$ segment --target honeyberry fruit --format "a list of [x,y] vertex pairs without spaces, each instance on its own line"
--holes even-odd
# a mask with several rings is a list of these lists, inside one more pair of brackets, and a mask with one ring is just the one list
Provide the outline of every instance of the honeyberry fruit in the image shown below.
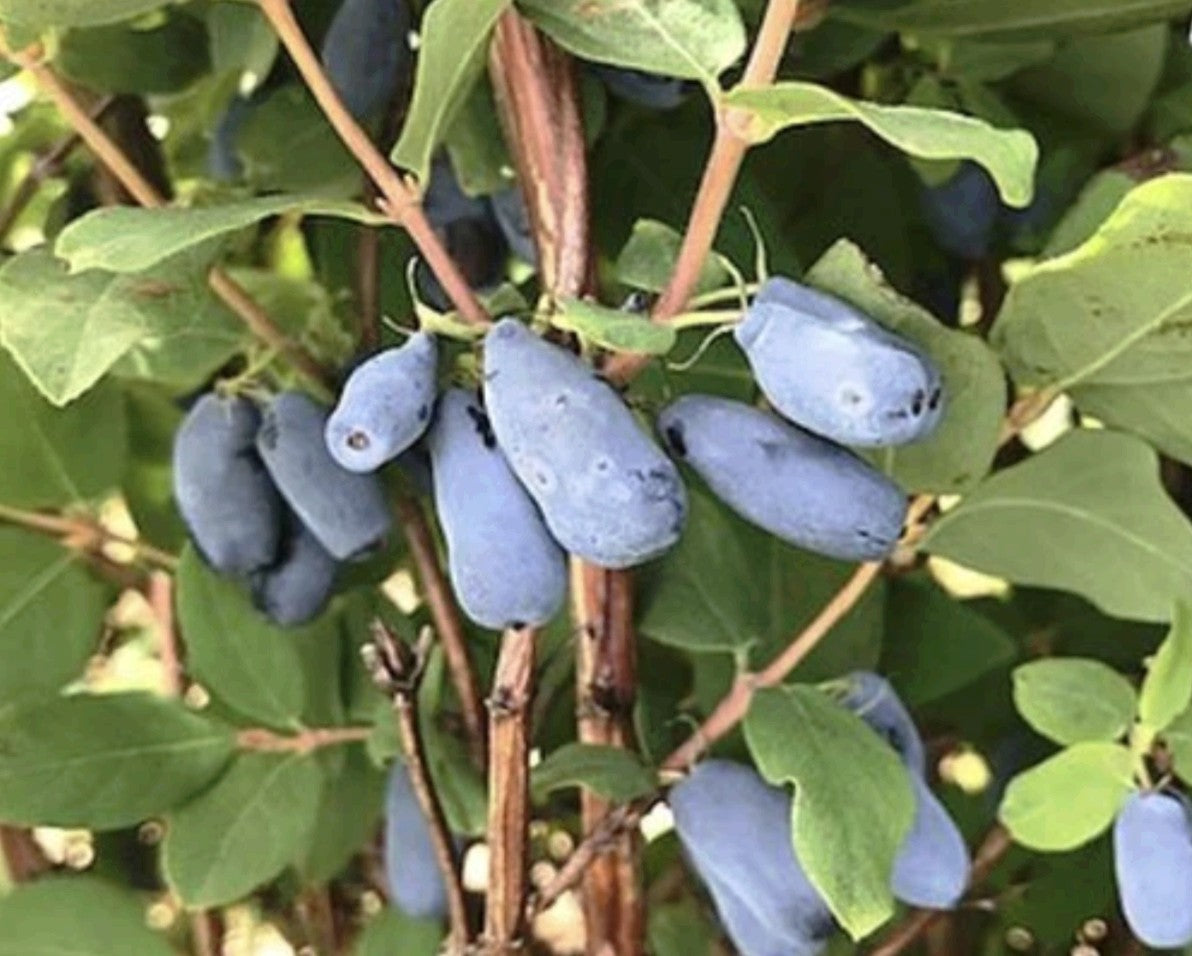
[[406,0],[343,0],[332,21],[323,40],[321,58],[329,79],[350,113],[358,120],[369,118],[383,109],[394,92],[400,77],[411,67],[412,59],[407,40],[411,27],[411,14]]
[[596,63],[590,63],[589,68],[601,80],[611,93],[619,98],[653,110],[670,110],[680,105],[686,96],[687,84],[681,79],[634,69]]
[[324,435],[328,411],[302,392],[285,392],[275,397],[266,409],[255,444],[276,486],[302,523],[334,558],[343,561],[365,554],[380,542],[390,529],[391,518],[380,484],[375,475],[349,472],[336,463],[327,450]]
[[518,258],[532,265],[537,265],[537,250],[528,209],[520,188],[515,185],[492,194],[489,199],[497,223],[509,248]]
[[1123,912],[1131,931],[1146,945],[1161,949],[1182,947],[1192,943],[1192,826],[1186,801],[1179,796],[1165,791],[1131,793],[1115,821],[1113,831],[1114,862],[1117,885]]
[[278,625],[289,627],[301,625],[317,617],[327,604],[332,590],[338,563],[293,514],[289,512],[278,558],[273,564],[254,573],[251,578],[251,591],[254,605]]
[[239,397],[224,398],[210,392],[199,398],[185,417],[175,437],[173,448],[173,479],[175,499],[195,545],[210,566],[224,574],[244,575],[273,563],[278,551],[284,505],[255,449],[255,438],[262,420],[254,403]]
[[358,366],[345,383],[337,404],[327,421],[325,432],[326,446],[339,466],[354,472],[371,472],[401,454],[421,436],[429,424],[435,397],[437,349],[434,336],[418,331],[401,346],[384,350]]
[[725,929],[742,956],[810,956],[820,952],[835,926],[830,911],[806,875],[793,850],[791,827],[791,800],[787,790],[769,785],[752,768],[725,760],[713,759],[703,762],[669,792],[668,802],[673,813],[676,832],[693,868],[709,890]]
[[838,443],[873,447],[898,445],[923,439],[932,433],[942,417],[944,398],[940,375],[932,360],[915,345],[890,333],[846,302],[778,276],[764,283],[733,335],[748,360],[759,387],[779,414],[808,430]]
[[855,671],[848,675],[846,691],[842,703],[887,741],[899,754],[905,764],[917,774],[926,774],[926,755],[920,735],[910,715],[890,683],[883,677],[871,671]]
[[418,801],[406,765],[397,761],[390,770],[386,800],[386,816],[384,832],[384,858],[386,879],[392,902],[405,913],[416,918],[430,919],[442,917],[447,911],[446,889],[438,867],[429,825]]
[[565,557],[547,529],[541,514],[504,459],[483,407],[463,390],[451,389],[441,397],[428,438],[436,509],[446,542],[450,580],[462,608],[469,618],[485,628],[502,629],[513,626],[544,624],[554,616],[564,600],[567,584]]
[[604,567],[621,568],[637,565],[661,554],[678,540],[686,515],[686,494],[676,468],[643,432],[618,394],[572,353],[546,342],[514,319],[497,322],[485,337],[485,403],[499,445],[515,474],[541,509],[552,536],[569,552]]
[[745,519],[789,543],[841,560],[877,560],[888,556],[897,542],[906,512],[906,496],[893,482],[849,451],[746,404],[713,396],[687,395],[665,408],[658,419],[659,430],[673,456],[689,463],[720,499]]
[[995,183],[984,168],[975,162],[965,161],[949,179],[939,185],[923,187],[922,200],[925,222],[939,246],[950,254],[966,260],[979,260],[988,253],[998,221],[1003,209]]

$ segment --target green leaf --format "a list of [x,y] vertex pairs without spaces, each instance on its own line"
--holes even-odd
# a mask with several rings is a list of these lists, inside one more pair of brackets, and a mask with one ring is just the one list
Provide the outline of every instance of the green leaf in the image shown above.
[[[642,573],[639,630],[648,638],[695,653],[718,651],[748,652],[754,663],[766,663],[802,629],[850,576],[852,567],[792,547],[742,521],[697,486],[690,489],[688,524],[677,547]],[[882,627],[882,586],[879,582],[836,626],[799,669],[800,677],[809,680],[832,677],[850,669],[876,665]]]
[[90,876],[69,876],[44,879],[21,886],[0,901],[0,924],[5,928],[0,943],[0,956],[113,956],[119,954],[142,956],[171,956],[174,952],[164,937],[148,928],[145,922],[145,904],[132,893]]
[[739,60],[745,51],[746,36],[739,12],[731,0],[518,0],[518,7],[559,44],[581,58],[668,76],[700,81],[708,89],[718,88],[718,75]]
[[1160,733],[1171,755],[1174,772],[1185,784],[1192,784],[1192,707],[1184,711]]
[[17,705],[0,713],[0,818],[12,823],[110,829],[130,826],[170,809],[202,789],[222,770],[234,751],[235,737],[230,729],[184,709],[180,704],[141,694],[63,697]]
[[120,206],[97,209],[71,222],[58,237],[54,254],[68,262],[72,272],[99,269],[117,273],[141,272],[177,254],[283,213],[340,218],[377,226],[389,220],[353,201],[335,200],[309,195],[275,195],[210,206],[154,209]]
[[280,45],[277,35],[256,5],[233,3],[217,3],[208,8],[205,16],[209,37],[212,65],[217,72],[238,74],[250,73],[260,82],[267,76],[276,59]]
[[117,487],[127,456],[127,430],[122,398],[118,389],[110,384],[100,386],[65,409],[57,409],[42,398],[6,352],[0,351],[0,406],[8,411],[0,430],[0,503],[15,507],[49,507],[81,503],[95,498]]
[[107,590],[82,568],[80,556],[52,540],[23,531],[0,528],[0,701],[12,701],[24,694],[49,694],[81,675],[98,642],[102,630]]
[[[302,664],[289,631],[273,625],[253,607],[243,587],[209,570],[192,547],[186,547],[177,575],[179,625],[187,651],[187,671],[215,695],[244,716],[281,729],[299,729],[306,690]],[[333,639],[335,627],[329,626],[328,640]]]
[[855,940],[879,927],[895,911],[889,885],[894,859],[913,821],[914,801],[907,771],[893,750],[859,719],[813,687],[797,686],[761,690],[755,695],[744,724],[746,740],[762,774],[773,783],[791,782],[796,786],[792,811],[794,849],[801,865],[837,919]]
[[63,406],[91,388],[116,362],[137,346],[154,352],[170,339],[184,339],[191,379],[201,379],[231,356],[245,340],[244,328],[207,287],[205,263],[184,256],[143,275],[121,276],[103,272],[70,275],[64,264],[42,249],[12,257],[0,270],[0,340],[49,402]]
[[1192,269],[1192,245],[1183,240],[1192,230],[1192,175],[1171,173],[1134,188],[1091,238],[1072,252],[1031,267],[1011,288],[993,330],[993,342],[1002,353],[1015,380],[1024,386],[1053,388],[1069,392],[1079,408],[1109,424],[1138,433],[1167,454],[1192,463],[1192,418],[1181,412],[1192,403],[1192,378],[1187,371],[1192,358],[1192,338],[1185,333],[1192,316],[1192,295],[1186,278]]
[[169,816],[162,854],[162,865],[166,881],[188,907],[207,908],[231,903],[279,875],[291,862],[304,856],[311,839],[318,812],[322,782],[316,758],[307,754],[243,753],[214,785]]
[[955,599],[927,580],[899,577],[888,586],[885,607],[885,639],[882,645],[881,672],[888,674],[904,703],[913,709],[951,694],[1014,659],[1017,649],[1010,637],[983,615],[969,608],[966,602]]
[[1031,201],[1038,148],[1033,136],[1024,130],[999,130],[982,120],[948,111],[909,106],[891,106],[849,99],[821,85],[803,82],[781,82],[763,89],[736,88],[725,97],[726,105],[749,112],[741,132],[753,142],[766,142],[784,128],[845,120],[857,121],[906,154],[922,159],[970,159],[984,166],[993,178],[1006,204],[1024,208]]
[[425,12],[420,30],[421,40],[412,97],[401,135],[391,154],[394,163],[414,172],[424,185],[428,180],[432,156],[471,90],[484,65],[489,37],[499,18],[512,4],[512,0],[438,0]]
[[649,906],[647,936],[650,952],[657,956],[711,956],[716,952],[714,940],[718,934],[708,917],[692,899],[685,899],[679,902],[655,903]]
[[1010,780],[997,815],[1017,842],[1029,848],[1049,852],[1070,850],[1089,842],[1107,829],[1133,788],[1132,759],[1129,751],[1119,744],[1103,742],[1083,742],[1069,748]]
[[1188,593],[1192,577],[1192,527],[1160,486],[1156,454],[1140,440],[1113,432],[1076,430],[1023,463],[995,474],[940,518],[924,538],[921,547],[975,569],[1025,585],[1077,592],[1109,615],[1164,623],[1170,619],[1174,600]]
[[921,307],[893,290],[863,252],[848,240],[839,240],[818,260],[805,277],[808,283],[848,302],[884,326],[922,346],[941,369],[946,395],[945,415],[930,438],[898,448],[885,449],[869,455],[875,464],[893,476],[902,487],[920,492],[951,493],[970,488],[988,472],[996,452],[1006,396],[1004,374],[993,352],[976,335],[944,326]]
[[1182,0],[912,0],[907,2],[889,5],[857,3],[833,6],[833,15],[847,21],[886,30],[961,36],[984,34],[999,38],[1061,35],[1074,31],[1104,31],[1137,26],[1143,22],[1164,20],[1187,13],[1187,3]]
[[427,919],[418,920],[408,916],[395,907],[386,907],[382,913],[367,922],[352,951],[353,956],[436,956],[440,952],[444,934],[439,920]]
[[1032,662],[1018,667],[1013,672],[1014,704],[1025,721],[1041,734],[1064,746],[1087,741],[1115,741],[1123,735],[1133,720],[1137,701],[1134,688],[1121,674],[1097,660],[1077,658],[1052,658]]
[[[618,281],[629,286],[653,292],[661,292],[669,281],[682,243],[682,235],[664,223],[650,219],[640,219],[634,223],[631,235],[618,256],[615,268]],[[731,276],[722,259],[714,253],[709,253],[701,269],[693,293],[695,295],[721,288],[731,283]]]
[[328,882],[346,867],[354,855],[367,845],[375,830],[383,809],[386,778],[371,762],[361,745],[320,752],[319,761],[323,777],[320,802],[310,844],[296,863],[306,882],[313,884]]
[[132,94],[160,94],[178,92],[210,70],[207,34],[202,23],[192,16],[180,13],[167,13],[159,24],[147,28],[125,24],[69,31],[62,37],[54,63],[65,76],[96,92]]
[[1126,196],[1138,183],[1135,178],[1123,171],[1113,168],[1096,173],[1085,185],[1076,200],[1067,210],[1053,230],[1044,249],[1043,258],[1055,258],[1073,251],[1092,237]]
[[604,348],[654,355],[664,355],[674,347],[677,333],[671,325],[652,322],[648,316],[638,315],[579,299],[564,299],[559,303],[560,311],[548,316],[552,325],[577,334]]
[[614,802],[625,802],[654,791],[656,786],[653,776],[636,755],[622,748],[580,743],[568,743],[552,752],[539,764],[532,769],[530,784],[536,802],[544,802],[548,795],[557,790],[578,786]]
[[0,19],[37,27],[67,27],[90,26],[126,20],[162,6],[162,0],[0,0]]
[[509,173],[514,167],[505,143],[500,124],[500,117],[491,85],[482,78],[472,88],[471,92],[460,105],[444,135],[444,142],[450,157],[452,169],[462,189],[469,195],[487,195],[514,185]]
[[1140,721],[1156,732],[1160,731],[1192,704],[1192,607],[1184,602],[1176,603],[1170,630],[1149,664],[1139,693],[1138,714]]

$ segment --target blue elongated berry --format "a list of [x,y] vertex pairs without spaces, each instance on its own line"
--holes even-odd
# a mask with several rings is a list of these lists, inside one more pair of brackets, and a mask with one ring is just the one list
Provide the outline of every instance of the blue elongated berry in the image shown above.
[[352,473],[339,466],[327,450],[324,435],[328,412],[303,392],[286,392],[275,397],[267,408],[257,436],[257,448],[277,488],[303,524],[332,556],[341,561],[362,555],[377,545],[390,529],[391,519],[380,484],[375,475]]
[[996,185],[984,167],[974,162],[964,161],[953,176],[940,185],[923,187],[922,200],[925,222],[939,246],[953,255],[966,260],[979,260],[988,253],[998,221],[1002,214],[1002,207]]
[[485,339],[485,402],[498,442],[515,474],[539,506],[553,537],[569,552],[604,567],[625,568],[658,556],[677,541],[686,515],[686,494],[676,468],[648,438],[616,392],[576,356],[539,338],[517,320],[505,319],[495,324]]
[[1135,935],[1148,946],[1162,949],[1183,947],[1192,942],[1192,826],[1186,801],[1173,793],[1158,791],[1131,794],[1117,818],[1113,830],[1114,863],[1119,896],[1126,921]]
[[891,889],[895,897],[910,905],[940,909],[951,908],[958,902],[967,884],[970,860],[963,836],[926,782],[926,760],[922,740],[908,712],[887,681],[873,672],[858,671],[848,675],[848,689],[841,703],[856,714],[897,752],[907,769],[915,801],[915,814],[912,825],[897,854],[891,878]]
[[182,517],[199,552],[215,570],[228,574],[247,574],[273,563],[278,553],[284,505],[254,446],[261,417],[252,402],[241,398],[222,398],[211,392],[199,398],[187,414],[175,437],[173,449],[173,474],[174,494]]
[[945,909],[954,907],[964,893],[970,867],[970,858],[963,836],[923,777],[912,771],[909,775],[915,799],[915,814],[912,825],[897,854],[891,878],[891,891],[896,898],[908,904],[924,908]]
[[278,558],[273,564],[254,573],[251,578],[251,589],[254,605],[275,623],[284,627],[298,626],[315,618],[325,608],[330,597],[337,569],[337,562],[291,512],[287,516],[286,526]]
[[894,549],[906,514],[906,498],[900,489],[882,474],[845,449],[742,403],[712,396],[688,395],[668,406],[659,416],[658,427],[673,455],[689,463],[720,499],[745,519],[789,543],[838,559],[855,561],[883,559]]
[[207,160],[207,169],[210,176],[214,179],[225,182],[239,179],[243,171],[238,151],[238,141],[240,133],[251,114],[256,101],[238,95],[233,97],[220,117],[214,130],[208,147]]
[[329,79],[350,113],[358,120],[367,119],[382,110],[394,92],[400,77],[410,68],[412,58],[407,39],[411,28],[411,14],[406,0],[343,0],[323,40],[321,58]]
[[328,451],[340,466],[353,472],[371,472],[398,456],[413,444],[428,427],[434,400],[436,380],[437,347],[433,335],[419,331],[400,347],[384,350],[358,366],[349,377],[326,424],[325,438]]
[[537,265],[537,250],[528,209],[520,188],[515,185],[492,194],[489,198],[495,218],[508,246],[517,257],[532,265]]
[[406,766],[399,762],[392,767],[388,782],[384,839],[384,857],[386,878],[392,902],[404,912],[413,917],[430,919],[443,917],[447,909],[446,889],[437,864],[429,826],[415,794]]
[[915,345],[892,334],[848,304],[782,277],[767,280],[733,334],[748,360],[758,384],[776,411],[796,424],[839,443],[872,447],[897,445],[926,438],[941,421],[944,401],[943,388],[936,364]]
[[549,534],[540,512],[509,467],[497,445],[489,420],[482,407],[461,389],[453,389],[442,395],[427,442],[431,458],[435,505],[447,545],[449,573],[455,594],[468,617],[483,627],[498,629],[521,625],[542,625],[551,619],[560,608],[567,590],[565,555]]
[[926,774],[926,754],[921,737],[910,715],[892,687],[885,678],[871,671],[855,671],[847,676],[847,688],[842,704],[859,717],[889,743],[899,754],[905,764],[919,776]]
[[743,956],[813,956],[821,951],[835,926],[830,911],[807,877],[792,847],[790,795],[783,789],[768,785],[752,768],[724,760],[706,760],[670,791],[668,801],[674,816],[676,833],[695,871],[708,888],[726,932]]
[[594,74],[599,77],[611,93],[619,98],[650,109],[659,110],[670,110],[680,105],[684,100],[688,86],[682,79],[655,74],[639,70],[603,64],[592,63],[588,66]]

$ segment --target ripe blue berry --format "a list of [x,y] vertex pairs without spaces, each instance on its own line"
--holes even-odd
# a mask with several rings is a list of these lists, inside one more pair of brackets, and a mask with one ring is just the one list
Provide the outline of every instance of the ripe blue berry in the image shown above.
[[685,97],[687,85],[682,79],[664,76],[634,69],[595,63],[590,63],[589,68],[605,85],[611,93],[619,98],[653,110],[670,110],[680,105]]
[[289,627],[301,625],[317,617],[329,600],[337,569],[336,561],[290,511],[287,517],[286,526],[278,558],[273,564],[254,573],[251,578],[251,588],[254,605],[278,625]]
[[528,209],[520,188],[515,185],[492,194],[489,198],[494,215],[507,244],[514,254],[523,261],[537,266],[537,250]]
[[399,762],[391,768],[387,792],[384,840],[384,857],[386,878],[391,899],[403,912],[416,918],[441,918],[447,911],[446,889],[437,864],[429,826],[415,794],[406,766]]
[[343,0],[324,38],[321,55],[328,77],[348,110],[359,121],[381,112],[395,91],[399,78],[410,69],[412,58],[407,39],[411,28],[411,15],[406,0]]
[[920,735],[910,715],[892,687],[885,678],[871,671],[855,671],[847,676],[848,688],[842,702],[844,706],[858,716],[888,742],[899,754],[905,764],[917,774],[926,774],[926,755]]
[[1183,947],[1192,942],[1192,825],[1186,800],[1170,792],[1147,792],[1131,794],[1115,821],[1113,835],[1116,880],[1123,912],[1133,933],[1148,946],[1162,949]]

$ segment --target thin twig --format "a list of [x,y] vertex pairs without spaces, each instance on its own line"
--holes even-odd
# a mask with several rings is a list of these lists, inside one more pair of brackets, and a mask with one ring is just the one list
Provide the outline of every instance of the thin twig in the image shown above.
[[163,691],[170,697],[182,696],[184,682],[173,603],[173,576],[161,571],[154,571],[149,574],[146,589],[146,595],[157,625],[162,676]]
[[437,863],[446,888],[450,929],[447,946],[448,954],[461,954],[470,942],[467,908],[450,831],[430,773],[417,712],[417,694],[427,650],[426,635],[416,651],[412,651],[392,634],[380,620],[372,622],[372,643],[365,646],[365,659],[375,684],[390,697],[406,759],[406,764],[412,787],[429,827]]
[[63,546],[79,552],[102,557],[104,550],[110,545],[131,550],[138,561],[150,566],[170,571],[176,570],[178,565],[177,557],[146,542],[121,536],[110,531],[97,521],[84,518],[73,518],[55,514],[31,511],[0,505],[0,524],[8,524],[59,538]]
[[[682,311],[695,288],[706,258],[712,249],[717,232],[749,145],[737,132],[741,121],[730,108],[717,111],[716,133],[671,277],[653,310],[654,321],[665,321]],[[770,0],[742,78],[738,88],[764,87],[773,82],[800,6],[800,0]],[[605,365],[605,374],[615,381],[627,381],[643,368],[649,357],[620,352]]]
[[246,728],[237,733],[237,745],[240,750],[273,753],[296,753],[303,754],[327,747],[364,742],[374,733],[372,726],[346,726],[322,728],[306,728],[293,735],[281,735],[265,728]]
[[[10,50],[0,35],[0,53],[30,74],[41,91],[52,99],[69,124],[79,135],[91,151],[139,204],[147,208],[162,208],[166,201],[108,134],[96,123],[54,71],[41,60],[43,50],[38,44],[21,51]],[[287,336],[249,294],[220,268],[213,268],[209,274],[209,284],[217,296],[242,320],[253,335],[285,356],[294,366],[321,389],[329,387],[330,379],[313,355]]]
[[261,11],[270,22],[318,104],[345,145],[376,184],[382,195],[381,209],[395,224],[405,228],[464,321],[485,325],[490,318],[427,219],[416,194],[378,149],[368,135],[347,110],[334,88],[290,7],[290,0],[257,0]]
[[[939,910],[915,910],[902,924],[895,928],[885,940],[870,952],[870,956],[897,956],[909,947],[948,912]],[[970,872],[968,887],[971,890],[983,882],[1012,845],[1012,841],[1007,831],[999,825],[995,825],[984,839],[975,856]]]
[[437,636],[443,649],[449,674],[460,703],[471,756],[478,769],[484,771],[487,760],[487,729],[485,713],[478,680],[468,653],[466,635],[458,609],[442,569],[435,544],[423,510],[415,500],[402,496],[397,501],[398,516],[419,576]]
[[193,956],[219,956],[223,949],[222,944],[222,927],[220,918],[216,912],[209,910],[197,910],[190,913],[191,940],[193,948]]
[[315,954],[332,954],[340,952],[334,909],[331,899],[329,888],[326,884],[306,887],[297,900],[295,906],[302,932],[311,951]]
[[[0,244],[5,241],[17,221],[34,198],[45,181],[58,174],[66,160],[83,141],[78,133],[73,131],[43,155],[38,157],[17,186],[8,204],[0,213]],[[115,101],[115,96],[106,96],[99,101],[88,115],[97,122]]]
[[499,956],[517,951],[522,946],[528,873],[529,775],[530,722],[537,635],[533,629],[510,629],[503,636],[489,703],[490,721],[489,810],[487,828],[490,851],[490,862],[483,942],[487,953]]

